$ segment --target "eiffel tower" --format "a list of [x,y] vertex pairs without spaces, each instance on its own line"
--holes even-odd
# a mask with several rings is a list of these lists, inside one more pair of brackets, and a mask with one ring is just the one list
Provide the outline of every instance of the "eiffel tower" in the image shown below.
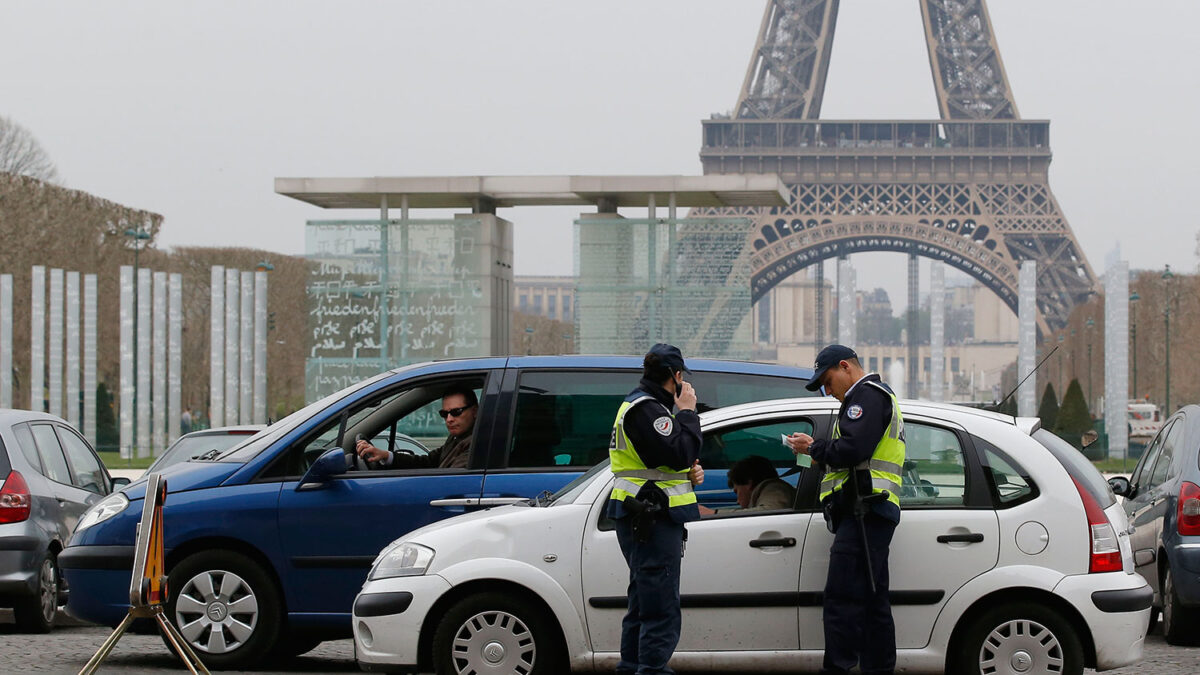
[[1044,336],[1065,325],[1070,310],[1097,288],[1097,281],[1049,186],[1049,121],[1021,119],[1007,79],[984,0],[919,0],[940,114],[939,120],[821,120],[820,112],[839,4],[838,0],[768,0],[753,54],[734,113],[703,121],[703,173],[777,173],[793,191],[790,206],[782,208],[707,209],[696,215],[739,215],[753,218],[751,269],[752,299],[756,302],[782,280],[809,265],[859,252],[892,251],[910,255],[910,289],[914,288],[916,255],[942,260],[978,279],[1017,311],[1018,268],[1023,260],[1037,261],[1038,326]]

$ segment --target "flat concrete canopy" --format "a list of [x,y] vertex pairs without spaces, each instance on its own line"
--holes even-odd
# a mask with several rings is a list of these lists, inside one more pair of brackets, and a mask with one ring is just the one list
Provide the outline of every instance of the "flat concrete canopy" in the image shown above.
[[382,208],[384,197],[389,208],[400,208],[406,199],[408,208],[477,208],[481,202],[496,207],[571,205],[622,207],[646,207],[652,196],[658,206],[667,206],[673,195],[678,207],[767,206],[787,206],[790,194],[781,178],[774,174],[728,174],[697,176],[465,176],[431,177],[317,178],[275,178],[276,193],[324,208]]

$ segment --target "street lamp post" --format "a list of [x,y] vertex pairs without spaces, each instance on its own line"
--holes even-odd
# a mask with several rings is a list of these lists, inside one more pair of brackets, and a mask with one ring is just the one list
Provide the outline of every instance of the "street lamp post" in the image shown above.
[[[1136,313],[1130,312],[1130,333],[1132,364],[1131,398],[1134,399],[1138,398],[1137,376],[1137,353],[1136,330]],[[1139,294],[1135,291],[1130,295],[1129,299],[1131,304],[1140,300]]]
[[1165,400],[1164,415],[1171,415],[1170,396],[1171,373],[1170,358],[1170,305],[1173,298],[1172,292],[1174,275],[1168,263],[1162,275],[1164,283],[1164,302],[1163,313],[1164,317],[1165,371]]
[[1093,391],[1092,384],[1093,380],[1092,371],[1092,334],[1095,324],[1093,318],[1088,318],[1085,324],[1088,332],[1087,351],[1088,390],[1088,409],[1090,415],[1093,402]]

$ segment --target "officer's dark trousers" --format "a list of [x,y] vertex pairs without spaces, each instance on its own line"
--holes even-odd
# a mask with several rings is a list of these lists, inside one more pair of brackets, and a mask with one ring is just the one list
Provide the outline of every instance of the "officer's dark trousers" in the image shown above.
[[866,558],[863,554],[863,538],[857,522],[853,517],[840,518],[831,549],[823,610],[825,649],[822,673],[844,674],[857,664],[864,675],[892,673],[895,665],[895,632],[889,597],[888,555],[895,524],[870,512],[865,518],[866,538],[870,548],[870,559],[876,590],[873,596],[867,578]]
[[632,530],[632,517],[615,520],[618,541],[630,573],[628,610],[622,622],[621,657],[616,673],[645,675],[674,673],[667,665],[680,639],[681,619],[679,600],[679,588],[684,526],[673,521],[663,513],[653,518],[653,531],[645,543],[637,541]]

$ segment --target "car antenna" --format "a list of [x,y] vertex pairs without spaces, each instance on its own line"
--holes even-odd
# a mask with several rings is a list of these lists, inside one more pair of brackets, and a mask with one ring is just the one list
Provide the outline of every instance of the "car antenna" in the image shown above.
[[993,410],[998,411],[1007,401],[1019,389],[1022,384],[1038,371],[1048,358],[1056,352],[1059,347],[1057,344],[1035,367],[1032,371],[1023,378],[1017,384],[1009,393],[994,406]]

